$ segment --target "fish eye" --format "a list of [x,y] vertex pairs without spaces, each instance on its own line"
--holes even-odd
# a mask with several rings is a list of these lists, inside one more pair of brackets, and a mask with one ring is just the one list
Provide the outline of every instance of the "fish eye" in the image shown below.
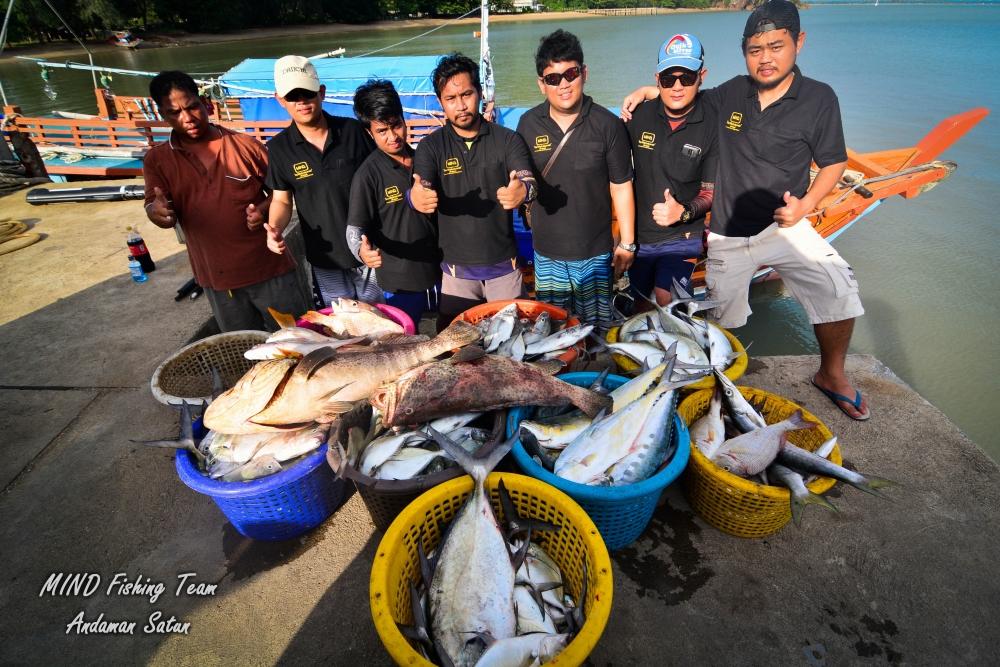
[[413,408],[408,407],[408,408],[405,409],[405,414],[409,415],[413,413]]

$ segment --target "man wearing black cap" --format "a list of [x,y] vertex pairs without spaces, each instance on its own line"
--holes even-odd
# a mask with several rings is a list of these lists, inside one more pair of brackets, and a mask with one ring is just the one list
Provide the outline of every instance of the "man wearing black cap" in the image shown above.
[[[750,278],[761,265],[777,268],[787,288],[805,309],[820,345],[821,364],[811,382],[850,418],[861,421],[871,416],[861,393],[852,387],[843,369],[855,319],[864,313],[852,269],[812,227],[806,216],[837,183],[847,163],[838,99],[829,86],[804,76],[796,65],[796,57],[805,42],[796,6],[787,0],[769,0],[752,11],[744,29],[742,47],[748,72],[706,92],[705,101],[718,110],[720,156],[708,238],[707,285],[710,299],[722,302],[714,311],[721,326],[742,327],[751,311],[747,303]],[[623,105],[623,116],[643,94],[649,100],[655,95],[648,88],[630,95]],[[810,184],[810,163],[818,165],[819,172]]]

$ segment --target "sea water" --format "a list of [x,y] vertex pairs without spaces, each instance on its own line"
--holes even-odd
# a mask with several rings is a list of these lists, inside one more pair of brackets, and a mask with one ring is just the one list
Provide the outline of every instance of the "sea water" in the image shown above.
[[[992,414],[998,389],[997,327],[1000,322],[1000,244],[993,215],[994,194],[1000,191],[1000,67],[1000,8],[999,4],[883,4],[815,5],[801,14],[806,41],[798,62],[804,74],[830,84],[839,96],[848,146],[863,152],[912,146],[940,120],[979,105],[994,112],[942,156],[959,164],[952,178],[914,200],[889,199],[834,242],[856,271],[867,313],[858,320],[850,352],[874,355],[956,422],[974,440],[1000,461],[1000,444]],[[531,106],[541,101],[532,57],[540,37],[560,27],[580,36],[589,72],[586,91],[600,103],[617,108],[626,92],[653,80],[658,45],[674,32],[691,32],[700,37],[707,51],[708,87],[746,71],[739,46],[746,12],[705,12],[636,17],[494,23],[490,30],[499,104]],[[99,53],[95,61],[108,66],[149,70],[175,68],[195,72],[221,72],[247,57],[278,57],[289,53],[312,54],[343,46],[353,55],[388,46],[428,30],[416,29],[365,30],[328,36],[311,35],[185,47]],[[758,355],[817,353],[817,347],[802,309],[775,283],[753,293],[751,321],[736,333]],[[58,109],[93,113],[94,100],[89,73],[54,70],[50,80],[58,96],[53,102],[43,94],[37,66],[21,62],[0,62],[0,73],[8,98],[33,115]],[[449,26],[379,55],[425,55],[460,50],[475,57],[479,48],[470,25]],[[111,86],[120,94],[144,95],[149,81],[116,75]],[[893,428],[881,420],[877,400],[872,402],[872,428]]]

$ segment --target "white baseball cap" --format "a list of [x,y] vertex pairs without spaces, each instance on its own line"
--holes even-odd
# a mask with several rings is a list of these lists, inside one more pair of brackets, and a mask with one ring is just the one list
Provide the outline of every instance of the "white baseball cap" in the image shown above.
[[318,92],[321,86],[315,66],[305,57],[292,55],[288,55],[277,60],[274,69],[275,91],[279,97],[283,97],[293,90],[302,89],[314,92]]

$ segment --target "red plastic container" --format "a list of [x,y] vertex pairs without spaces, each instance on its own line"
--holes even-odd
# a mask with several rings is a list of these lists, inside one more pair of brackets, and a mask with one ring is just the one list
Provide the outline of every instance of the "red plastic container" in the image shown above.
[[[544,302],[524,299],[492,301],[471,308],[458,315],[455,319],[474,324],[495,314],[505,307],[512,303],[517,303],[519,317],[527,317],[533,321],[543,312],[548,312],[552,320],[566,320],[566,327],[578,325],[581,323],[579,319],[563,309]],[[579,343],[558,358],[568,365],[577,359],[583,344]]]

